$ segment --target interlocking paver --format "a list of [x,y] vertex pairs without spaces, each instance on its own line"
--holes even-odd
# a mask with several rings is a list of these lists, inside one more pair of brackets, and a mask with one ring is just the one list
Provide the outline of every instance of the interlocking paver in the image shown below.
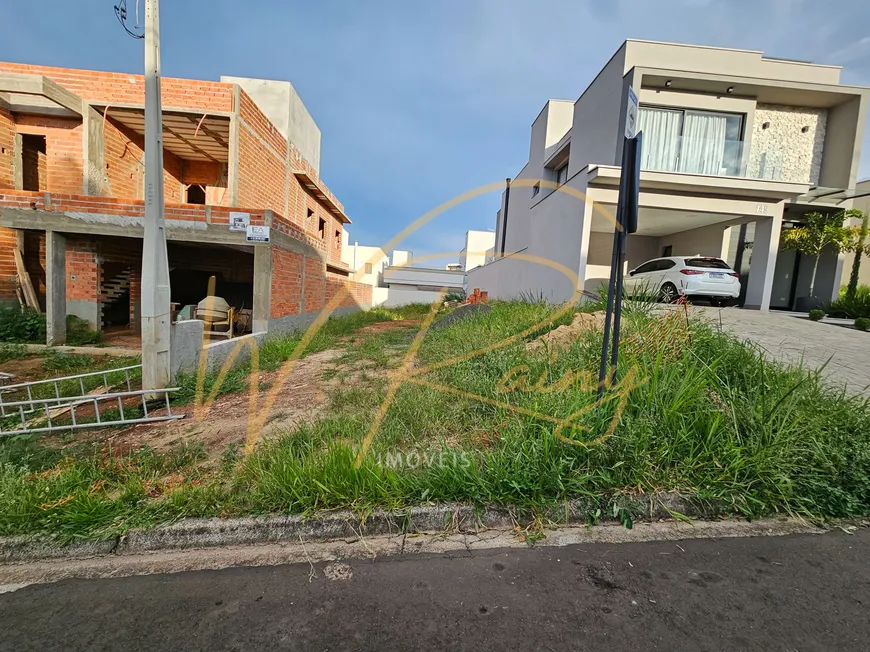
[[845,387],[851,392],[870,396],[870,334],[830,323],[809,321],[805,315],[773,311],[767,312],[729,308],[720,309],[694,306],[690,308],[690,314],[708,319],[715,324],[721,324],[723,330],[741,339],[752,342],[764,349],[771,358],[791,364],[801,364],[814,370],[826,364],[823,374],[831,385]]

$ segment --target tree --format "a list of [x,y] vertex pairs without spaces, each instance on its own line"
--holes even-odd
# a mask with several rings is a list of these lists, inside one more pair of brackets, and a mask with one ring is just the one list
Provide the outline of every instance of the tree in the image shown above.
[[870,220],[868,214],[853,209],[853,211],[860,214],[853,217],[860,217],[861,221],[855,245],[851,250],[855,252],[849,283],[847,287],[847,296],[854,296],[857,290],[859,278],[859,274],[862,254],[870,255],[870,244],[865,244],[866,239],[868,232],[868,225],[870,225]]
[[783,248],[795,250],[814,259],[813,269],[809,289],[809,296],[814,298],[814,288],[818,265],[820,256],[825,249],[831,249],[837,253],[854,250],[858,245],[858,227],[844,226],[845,219],[852,217],[862,217],[861,211],[851,210],[832,213],[809,212],[804,217],[805,223],[784,232],[782,238]]

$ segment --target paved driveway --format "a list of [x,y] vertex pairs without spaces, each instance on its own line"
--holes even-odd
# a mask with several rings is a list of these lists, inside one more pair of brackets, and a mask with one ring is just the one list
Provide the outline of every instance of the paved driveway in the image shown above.
[[721,324],[723,329],[742,339],[754,342],[767,351],[770,357],[792,364],[802,364],[811,368],[817,368],[828,362],[824,373],[831,384],[840,387],[845,386],[852,392],[870,396],[870,333],[860,332],[854,329],[823,322],[817,323],[811,322],[803,315],[775,311],[765,312],[732,308],[719,309],[695,306],[691,308],[692,313],[703,316]]

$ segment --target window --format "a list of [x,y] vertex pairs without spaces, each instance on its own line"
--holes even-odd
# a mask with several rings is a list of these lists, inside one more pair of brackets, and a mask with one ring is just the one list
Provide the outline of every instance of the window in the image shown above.
[[532,197],[534,197],[539,193],[540,189],[540,183],[533,185],[532,192]]
[[21,189],[29,191],[43,191],[47,188],[46,159],[46,136],[24,134],[21,138],[22,142],[21,155]]
[[738,176],[742,174],[743,132],[743,115],[644,106],[639,109],[638,129],[644,133],[642,169],[726,176]]
[[656,271],[658,265],[658,261],[651,261],[641,265],[635,270],[635,274],[639,274],[651,272]]
[[657,262],[656,271],[664,271],[672,268],[676,265],[675,261],[671,260],[659,260]]
[[334,240],[335,246],[340,248],[341,246],[341,232],[340,230],[336,230],[334,234]]
[[325,238],[325,228],[326,224],[324,219],[320,218],[318,221],[318,233],[320,238],[323,239]]
[[662,257],[670,257],[672,254],[672,249],[673,249],[672,245],[667,245],[662,248]]
[[313,220],[314,212],[311,208],[307,208],[307,218],[306,223]]
[[557,184],[562,185],[567,181],[568,177],[568,164],[567,162],[560,167],[555,172]]
[[372,274],[373,270],[373,265],[370,263],[365,263],[364,272],[367,275]]
[[730,269],[729,265],[720,259],[716,258],[693,258],[689,259],[686,259],[685,263],[687,267],[694,267],[714,269]]
[[192,184],[187,188],[186,195],[186,202],[190,204],[206,204],[206,195],[205,190],[200,184]]

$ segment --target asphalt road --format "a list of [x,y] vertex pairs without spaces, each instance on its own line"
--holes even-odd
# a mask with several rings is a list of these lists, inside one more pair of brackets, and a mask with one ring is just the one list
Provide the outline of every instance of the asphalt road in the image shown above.
[[839,531],[820,536],[809,535],[512,549],[439,556],[417,556],[327,564],[303,564],[94,580],[72,580],[28,587],[0,596],[0,650],[149,650],[333,650],[507,650],[641,652],[649,650],[682,651],[862,651],[870,649],[870,534],[862,529],[851,536]]

